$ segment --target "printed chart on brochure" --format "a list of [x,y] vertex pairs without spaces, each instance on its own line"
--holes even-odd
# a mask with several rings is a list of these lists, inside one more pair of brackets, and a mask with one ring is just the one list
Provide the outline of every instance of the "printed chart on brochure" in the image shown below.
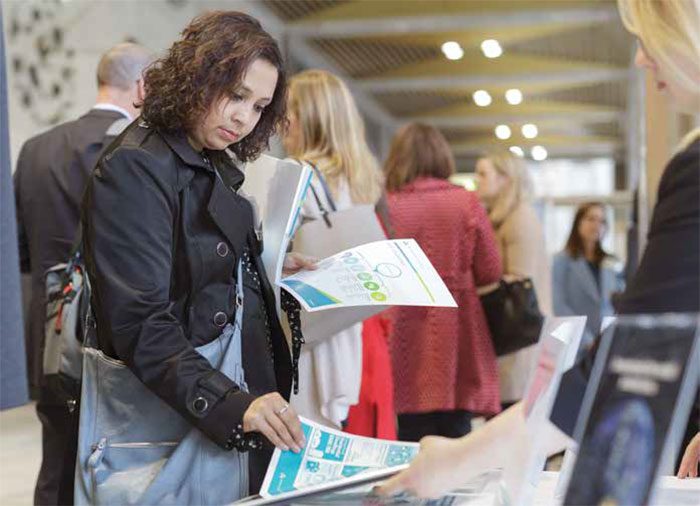
[[396,442],[356,436],[331,429],[302,418],[302,427],[308,443],[301,453],[297,454],[290,451],[283,452],[275,450],[260,493],[265,498],[317,486],[326,483],[349,478],[363,472],[402,465],[410,462],[417,453],[419,447],[417,443]]
[[413,239],[378,241],[347,250],[320,261],[316,271],[304,271],[284,279],[279,283],[297,298],[306,310],[310,312],[338,307],[373,305],[405,305],[457,307],[454,299],[425,254]]

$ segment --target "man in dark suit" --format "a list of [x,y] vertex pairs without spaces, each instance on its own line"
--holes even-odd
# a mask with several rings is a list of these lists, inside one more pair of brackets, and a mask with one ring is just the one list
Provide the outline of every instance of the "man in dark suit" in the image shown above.
[[78,230],[82,194],[99,154],[139,113],[135,104],[140,103],[144,95],[142,72],[152,60],[152,53],[138,44],[124,43],[111,48],[102,56],[97,69],[98,96],[96,105],[80,118],[60,125],[27,141],[20,150],[14,179],[21,271],[31,274],[32,293],[27,324],[27,353],[29,381],[33,397],[38,399],[37,412],[42,425],[42,463],[35,491],[34,504],[72,504],[78,416],[65,405],[60,403],[42,381],[42,356],[46,305],[43,275],[47,269],[68,259]]

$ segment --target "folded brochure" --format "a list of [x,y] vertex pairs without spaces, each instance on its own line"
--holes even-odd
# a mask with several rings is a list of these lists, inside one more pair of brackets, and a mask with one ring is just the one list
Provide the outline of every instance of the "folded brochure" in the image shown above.
[[343,251],[320,261],[317,270],[305,270],[282,279],[279,284],[298,300],[306,311],[311,312],[333,308],[378,305],[393,305],[457,307],[456,302],[433,266],[416,241],[412,239],[399,239],[373,242]]
[[302,427],[306,440],[306,445],[300,453],[275,449],[259,494],[264,498],[268,498],[316,487],[327,483],[350,478],[360,474],[404,465],[410,462],[418,452],[419,445],[415,443],[381,440],[349,434],[326,427],[301,417]]

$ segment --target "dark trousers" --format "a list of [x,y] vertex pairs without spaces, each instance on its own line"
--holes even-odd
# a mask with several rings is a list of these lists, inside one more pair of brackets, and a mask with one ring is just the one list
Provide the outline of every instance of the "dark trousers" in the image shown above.
[[42,461],[35,489],[34,500],[34,505],[72,505],[74,496],[74,481],[77,450],[79,411],[78,407],[71,413],[66,404],[56,403],[48,389],[42,389],[36,408],[38,417],[42,426]]
[[423,437],[429,435],[435,435],[453,438],[460,437],[470,432],[471,428],[471,420],[473,416],[472,412],[461,410],[453,411],[440,411],[421,413],[398,414],[398,439],[402,441],[412,441],[417,442]]

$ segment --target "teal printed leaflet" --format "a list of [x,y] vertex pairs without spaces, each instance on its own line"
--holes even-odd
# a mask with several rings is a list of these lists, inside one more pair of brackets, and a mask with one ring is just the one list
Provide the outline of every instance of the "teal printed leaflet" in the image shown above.
[[266,498],[314,487],[353,476],[363,472],[404,465],[411,461],[418,451],[419,445],[415,443],[388,441],[358,436],[341,432],[301,418],[302,426],[307,442],[306,446],[301,453],[297,454],[290,451],[275,450],[259,495]]
[[302,305],[306,311],[311,312],[327,309],[357,306],[384,305],[398,305],[456,307],[456,303],[439,275],[414,239],[400,239],[373,242],[349,249],[320,261],[316,271],[303,271],[283,279],[279,284],[289,291]]

